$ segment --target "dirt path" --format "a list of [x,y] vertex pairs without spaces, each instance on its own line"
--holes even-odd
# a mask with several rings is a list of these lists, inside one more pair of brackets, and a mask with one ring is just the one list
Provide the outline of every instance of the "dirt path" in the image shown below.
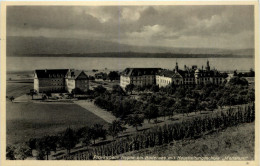
[[82,107],[98,116],[104,120],[109,123],[112,123],[112,121],[116,120],[116,117],[112,115],[112,114],[107,111],[104,110],[100,108],[95,105],[94,106],[94,102],[92,102],[84,100],[77,100],[79,101],[74,101],[74,103]]

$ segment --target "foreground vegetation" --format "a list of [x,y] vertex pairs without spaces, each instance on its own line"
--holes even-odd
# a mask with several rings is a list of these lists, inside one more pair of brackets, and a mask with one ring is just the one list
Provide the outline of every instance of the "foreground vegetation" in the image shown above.
[[255,109],[253,104],[252,106],[240,107],[235,109],[231,109],[226,112],[221,112],[221,115],[212,116],[208,116],[205,118],[196,118],[186,121],[181,122],[183,123],[178,123],[156,127],[150,129],[150,130],[125,138],[118,139],[114,142],[104,145],[97,147],[91,148],[88,152],[78,153],[75,155],[71,155],[65,156],[61,159],[75,159],[80,160],[93,159],[94,156],[114,156],[128,152],[152,147],[159,146],[170,143],[170,142],[185,139],[195,139],[207,134],[214,132],[218,132],[229,127],[236,126],[242,123],[247,123],[254,122],[255,118]]
[[[136,151],[147,148],[151,148],[158,146],[185,139],[196,139],[202,137],[203,135],[221,131],[229,127],[237,126],[243,123],[250,123],[255,121],[255,110],[254,105],[248,105],[228,109],[230,110],[217,114],[213,114],[210,116],[190,119],[182,122],[160,126],[156,126],[146,131],[141,132],[128,136],[117,139],[113,141],[109,141],[100,145],[95,144],[95,140],[99,138],[105,139],[108,134],[118,133],[124,130],[119,128],[120,124],[111,124],[109,128],[109,132],[100,125],[95,125],[91,128],[82,128],[76,131],[69,128],[59,135],[48,136],[38,139],[30,139],[27,144],[16,149],[11,146],[7,146],[7,157],[10,159],[25,159],[26,157],[22,158],[18,158],[14,156],[30,156],[33,149],[37,149],[39,152],[38,159],[47,159],[51,151],[55,151],[59,148],[67,149],[68,153],[61,158],[55,158],[58,159],[75,159],[80,160],[97,159],[93,156],[115,156],[132,151]],[[71,155],[70,151],[80,141],[84,142],[89,147],[83,152],[76,152]]]
[[202,136],[201,138],[195,139],[189,139],[177,141],[174,141],[168,144],[160,146],[156,146],[152,148],[148,148],[137,151],[130,152],[120,155],[121,158],[128,158],[141,159],[145,157],[143,156],[150,157],[158,157],[156,158],[164,157],[171,160],[197,160],[197,159],[209,157],[209,160],[254,160],[254,153],[255,129],[255,123],[245,123],[237,126],[228,128],[221,131],[217,132],[207,135]]

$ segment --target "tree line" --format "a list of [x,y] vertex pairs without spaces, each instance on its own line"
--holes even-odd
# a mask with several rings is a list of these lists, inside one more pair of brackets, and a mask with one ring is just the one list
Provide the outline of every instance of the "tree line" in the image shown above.
[[126,129],[122,126],[122,122],[116,120],[111,124],[109,126],[107,130],[104,126],[100,124],[95,124],[91,127],[85,126],[87,127],[82,127],[76,130],[69,127],[65,131],[60,133],[57,135],[47,135],[43,137],[39,138],[30,138],[26,143],[15,146],[8,145],[6,150],[7,152],[6,157],[10,160],[23,160],[27,158],[32,156],[32,150],[36,150],[38,154],[37,157],[38,160],[48,160],[51,153],[51,151],[55,152],[59,149],[65,149],[67,152],[67,154],[71,154],[71,149],[75,148],[78,143],[82,143],[86,146],[91,145],[95,145],[97,140],[101,139],[106,140],[107,135],[111,135],[115,139],[119,133]]
[[[188,115],[192,112],[205,111],[213,111],[218,108],[222,109],[225,106],[239,105],[254,102],[255,98],[255,92],[254,88],[250,88],[246,80],[238,77],[233,77],[229,83],[224,83],[220,85],[210,84],[191,86],[177,86],[169,85],[169,86],[160,88],[155,85],[140,88],[130,84],[130,85],[126,87],[126,92],[119,86],[114,86],[112,92],[107,91],[104,87],[100,86],[94,89],[94,104],[110,112],[115,116],[126,122],[130,122],[133,117],[140,120],[138,120],[140,127],[142,119],[152,120],[156,121],[158,117],[167,117],[171,118],[173,115],[178,114]],[[136,98],[131,95],[133,90],[139,93]],[[152,93],[144,93],[146,92],[154,92]]]

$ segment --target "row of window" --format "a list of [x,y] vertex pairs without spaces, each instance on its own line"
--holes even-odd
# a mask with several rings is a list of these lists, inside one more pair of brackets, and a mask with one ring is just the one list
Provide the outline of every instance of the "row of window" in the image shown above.
[[157,82],[170,84],[172,82],[169,80],[159,80],[161,81],[157,81]]
[[50,81],[55,82],[62,82],[65,81],[60,79],[56,80],[53,80],[53,79]]
[[56,90],[63,90],[66,88],[64,87],[40,87],[40,91],[47,90],[53,91]]
[[79,82],[86,83],[89,81],[87,80],[78,80]]
[[62,82],[58,82],[52,83],[51,82],[45,83],[41,83],[40,81],[39,86],[62,86],[66,85]]
[[[200,78],[200,80],[205,81],[210,81],[210,78]],[[217,80],[221,81],[223,79],[221,78],[213,78],[213,81],[216,81],[214,80],[219,81]]]
[[184,81],[194,81],[194,79],[192,78],[188,78],[184,79]]
[[138,83],[142,84],[140,83],[149,84],[153,82],[149,81],[143,80],[145,81],[131,81],[132,84]]
[[64,86],[64,84],[51,84],[54,86]]
[[49,74],[49,78],[63,78],[65,76],[61,74],[62,75],[56,74]]

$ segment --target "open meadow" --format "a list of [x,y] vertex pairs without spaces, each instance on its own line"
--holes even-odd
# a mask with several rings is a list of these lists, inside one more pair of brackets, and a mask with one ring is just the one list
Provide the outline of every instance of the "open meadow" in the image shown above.
[[[20,103],[13,103],[7,99],[6,107],[6,111],[7,133],[6,132],[7,140],[7,144],[14,144],[23,142],[35,137],[41,137],[45,135],[54,135],[65,130],[68,127],[74,128],[78,128],[84,126],[90,126],[96,123],[98,123],[106,126],[106,122],[97,116],[85,109],[75,104],[71,103],[60,103],[56,104],[50,103],[34,103],[30,102]],[[9,96],[20,97],[18,96],[23,95],[28,92],[33,87],[33,83],[11,83],[7,82],[7,91],[6,95]]]
[[33,88],[33,83],[23,82],[15,82],[11,81],[13,82],[7,82],[6,95],[7,96],[9,97],[12,96],[15,98],[23,95],[29,92],[29,90]]

